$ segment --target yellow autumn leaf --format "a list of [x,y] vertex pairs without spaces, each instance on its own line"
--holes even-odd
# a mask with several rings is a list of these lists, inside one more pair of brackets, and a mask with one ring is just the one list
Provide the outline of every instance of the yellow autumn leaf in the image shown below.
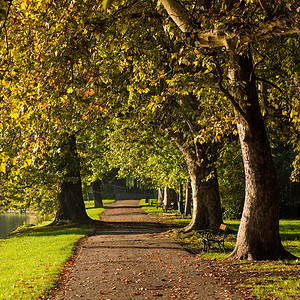
[[70,86],[67,90],[68,95],[69,94],[73,93],[74,89],[71,87]]
[[25,161],[25,162],[29,167],[32,163],[32,158],[27,158]]
[[0,163],[0,172],[1,172],[5,173],[6,171],[6,163],[2,163],[4,162]]
[[11,118],[16,119],[18,118],[19,111],[15,109],[11,111]]

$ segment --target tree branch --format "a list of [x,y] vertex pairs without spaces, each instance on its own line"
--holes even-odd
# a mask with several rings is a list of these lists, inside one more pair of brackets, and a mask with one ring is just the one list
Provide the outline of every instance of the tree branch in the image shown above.
[[[251,28],[251,31],[245,29],[241,32],[233,32],[229,30],[220,30],[200,31],[194,32],[195,40],[195,46],[200,48],[209,47],[225,47],[228,49],[235,50],[241,45],[247,43],[261,40],[265,40],[279,36],[292,35],[290,34],[300,33],[300,28],[299,24],[296,20],[288,19],[280,19],[271,22],[261,23],[257,26]],[[295,19],[298,17],[298,14],[295,14]]]
[[[299,18],[299,12],[295,11],[290,15],[283,18],[265,22],[261,22],[249,29],[248,30],[244,28],[240,32],[227,29],[199,30],[201,24],[197,25],[193,22],[193,18],[185,8],[180,3],[175,0],[161,0],[162,3],[169,15],[178,26],[182,32],[193,34],[196,47],[225,47],[233,50],[242,44],[249,42],[268,39],[277,36],[289,35],[296,33],[300,33]],[[265,0],[259,0],[261,6],[266,13],[271,14],[268,8]]]
[[255,74],[255,79],[259,81],[263,82],[279,90],[282,95],[284,95],[284,93],[282,89],[280,87],[273,83],[263,78],[257,77]]
[[216,56],[214,54],[214,61],[219,77],[218,84],[219,88],[230,101],[234,107],[248,123],[248,119],[246,114],[243,110],[239,104],[235,99],[235,98],[223,85],[223,72],[222,72],[220,64]]
[[161,2],[167,11],[169,15],[180,29],[183,32],[190,32],[194,31],[195,24],[194,26],[193,22],[193,18],[189,13],[180,3],[175,0],[161,0]]

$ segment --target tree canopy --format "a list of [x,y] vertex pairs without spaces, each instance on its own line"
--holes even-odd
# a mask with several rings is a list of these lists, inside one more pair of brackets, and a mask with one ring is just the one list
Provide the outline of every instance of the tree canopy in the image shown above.
[[[120,175],[135,175],[156,187],[169,186],[175,187],[191,176],[195,201],[194,208],[200,203],[204,213],[215,200],[218,206],[219,199],[216,166],[227,167],[220,159],[232,155],[232,143],[236,144],[238,133],[241,146],[246,178],[245,210],[248,214],[243,220],[252,220],[253,224],[242,221],[242,230],[249,233],[247,242],[252,250],[236,251],[238,258],[273,258],[284,257],[273,215],[279,218],[277,185],[270,145],[288,144],[295,150],[294,169],[290,179],[299,181],[299,132],[300,126],[299,103],[299,3],[295,1],[282,1],[275,3],[265,0],[227,1],[178,1],[172,0],[104,1],[105,11],[100,1],[57,1],[19,0],[14,2],[0,1],[1,37],[0,61],[1,65],[0,149],[1,203],[2,208],[35,205],[46,210],[51,208],[54,199],[62,197],[61,189],[70,183],[87,184],[101,177],[107,169],[120,167]],[[274,226],[276,245],[267,245],[270,237],[266,237],[260,249],[255,246],[259,237],[251,226],[262,222],[266,226]],[[211,178],[216,180],[210,188],[215,196],[208,197],[207,185]],[[272,207],[273,216],[267,212],[266,207]],[[265,220],[258,220],[258,215],[263,215]],[[211,226],[197,221],[202,226]]]

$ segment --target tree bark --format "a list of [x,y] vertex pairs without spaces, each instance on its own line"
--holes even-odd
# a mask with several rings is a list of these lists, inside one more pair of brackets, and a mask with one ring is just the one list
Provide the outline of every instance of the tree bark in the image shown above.
[[191,221],[189,225],[183,229],[184,231],[197,230],[210,229],[214,230],[218,228],[222,222],[222,214],[220,201],[219,188],[216,170],[213,165],[209,166],[203,163],[200,165],[194,163],[190,161],[187,162],[191,181],[192,192],[193,206],[193,212]]
[[164,190],[164,194],[163,207],[165,208],[170,207],[171,203],[171,199],[169,191],[169,187],[165,187]]
[[169,190],[171,199],[171,203],[173,203],[172,209],[177,210],[178,210],[178,195],[175,189],[171,189]]
[[92,183],[92,187],[94,196],[94,207],[97,208],[103,208],[103,205],[101,191],[101,180],[98,179]]
[[175,190],[171,188],[167,187],[165,187],[164,196],[164,200],[163,205],[166,209],[171,207],[172,203],[173,203],[172,209],[173,208],[174,208],[175,201],[177,205],[177,194]]
[[[193,210],[191,223],[182,230],[186,231],[208,229],[217,229],[223,221],[222,220],[222,213],[220,201],[219,188],[217,174],[214,165],[217,156],[216,154],[218,147],[217,145],[212,145],[208,147],[208,144],[201,146],[194,144],[194,147],[185,147],[185,142],[181,134],[179,134],[169,131],[169,135],[173,140],[184,156],[185,160],[187,164],[191,182],[193,202]],[[206,148],[210,148],[214,153],[209,153],[210,159],[208,159],[208,153],[204,152]]]
[[192,191],[191,189],[189,180],[187,180],[186,187],[186,197],[184,211],[184,217],[188,217],[187,216],[192,214],[191,206],[192,202]]
[[269,260],[282,259],[292,257],[282,246],[279,233],[279,205],[278,186],[277,179],[272,159],[271,151],[262,115],[260,110],[259,101],[255,80],[253,74],[253,66],[250,52],[246,54],[233,54],[232,58],[233,68],[230,76],[234,76],[234,82],[245,83],[244,87],[240,85],[235,96],[239,104],[243,111],[234,109],[242,152],[245,175],[245,202],[241,222],[238,233],[236,247],[229,257],[232,259]]
[[160,187],[158,190],[158,200],[157,205],[158,207],[162,207],[163,206],[164,194],[162,189]]
[[162,3],[165,8],[170,16],[182,32],[191,32],[193,28],[193,23],[191,20],[191,16],[186,10],[178,1],[174,0],[161,0]]
[[58,183],[58,192],[57,199],[58,207],[55,218],[53,224],[70,223],[87,223],[92,221],[86,213],[83,197],[81,180],[80,173],[80,164],[76,146],[76,140],[75,135],[72,134],[67,136],[65,142],[64,140],[61,146],[61,154],[60,159],[59,170],[64,174],[62,179]]
[[181,214],[184,214],[184,208],[183,193],[183,186],[181,183],[179,187],[178,200],[178,207],[179,205],[178,209]]

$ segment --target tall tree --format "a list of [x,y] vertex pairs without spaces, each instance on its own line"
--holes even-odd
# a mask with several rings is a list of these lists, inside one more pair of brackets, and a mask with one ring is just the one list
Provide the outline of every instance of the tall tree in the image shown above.
[[[40,198],[50,190],[52,198],[57,187],[57,210],[56,221],[82,222],[90,220],[85,213],[82,195],[81,182],[82,171],[92,166],[91,161],[82,168],[79,161],[80,155],[87,152],[88,144],[82,143],[95,136],[89,135],[89,130],[96,124],[100,127],[102,117],[105,110],[105,104],[97,97],[94,84],[97,78],[94,71],[100,67],[96,62],[99,58],[90,54],[95,50],[97,37],[85,28],[85,23],[92,17],[99,4],[88,2],[72,3],[59,7],[50,1],[19,1],[15,2],[11,9],[3,38],[6,42],[3,47],[6,52],[6,68],[1,80],[1,95],[4,105],[9,106],[10,129],[14,129],[16,123],[20,123],[18,137],[13,148],[14,153],[10,155],[10,160],[14,159],[13,168],[7,169],[3,162],[2,169],[12,177],[16,187],[18,182],[26,181],[27,187],[23,191],[22,198],[29,198],[26,194],[35,190],[44,191],[39,193]],[[76,144],[75,137],[81,143],[79,148]],[[89,10],[89,15],[85,14],[85,8]],[[91,60],[94,60],[93,67],[90,67]],[[2,155],[8,157],[8,151]],[[26,167],[19,168],[27,162]],[[84,163],[88,160],[85,155]],[[29,174],[36,174],[36,178]],[[4,184],[9,185],[7,179]]]
[[[161,0],[169,15],[183,32],[191,37],[196,47],[223,47],[227,49],[229,65],[228,69],[229,85],[225,88],[223,80],[224,75],[219,62],[215,59],[220,78],[219,85],[220,89],[232,103],[239,134],[244,163],[246,188],[244,209],[235,249],[230,256],[233,259],[276,259],[292,257],[282,246],[279,234],[279,212],[278,189],[277,181],[272,159],[270,147],[259,103],[257,88],[257,79],[255,75],[255,63],[249,46],[244,46],[245,43],[252,43],[259,40],[266,40],[272,37],[300,32],[299,23],[299,9],[296,3],[282,2],[278,4],[272,4],[268,1],[255,1],[251,2],[245,1],[211,1],[198,15],[199,19],[195,20],[186,8],[177,1],[173,0]],[[210,16],[207,12],[215,11]]]

